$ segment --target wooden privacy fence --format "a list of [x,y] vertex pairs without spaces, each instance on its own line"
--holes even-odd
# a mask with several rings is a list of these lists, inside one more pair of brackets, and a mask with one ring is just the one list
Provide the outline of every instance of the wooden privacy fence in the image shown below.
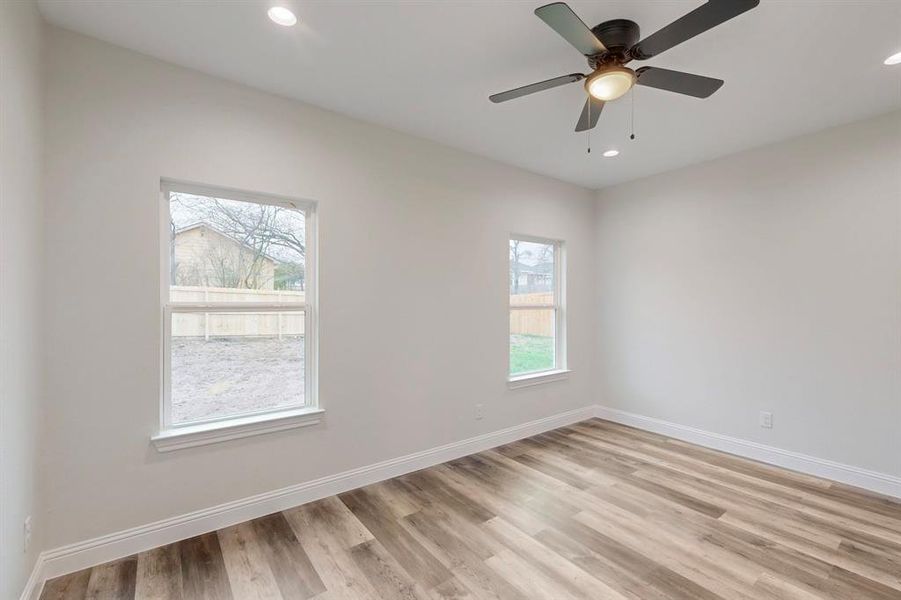
[[[524,310],[510,310],[510,333],[523,335],[554,336],[554,309],[526,309]],[[553,293],[530,293],[528,294],[510,294],[510,306],[546,305],[553,304]]]
[[[304,312],[254,312],[172,313],[172,337],[201,337],[205,339],[221,337],[269,337],[298,336],[304,334]],[[194,286],[170,286],[170,301],[175,302],[208,303],[226,302],[233,303],[304,303],[304,291],[200,287]]]
[[[189,313],[172,313],[172,337],[201,337],[205,339],[227,337],[269,337],[298,336],[304,334],[304,312],[263,312],[256,313],[237,312]],[[238,303],[295,303],[304,301],[304,291],[271,290],[185,286],[170,286],[170,298],[172,302],[211,303],[223,302]],[[510,310],[510,334],[552,336],[554,332],[554,311],[549,309]],[[510,295],[511,305],[516,306],[551,304],[554,300],[551,292]]]

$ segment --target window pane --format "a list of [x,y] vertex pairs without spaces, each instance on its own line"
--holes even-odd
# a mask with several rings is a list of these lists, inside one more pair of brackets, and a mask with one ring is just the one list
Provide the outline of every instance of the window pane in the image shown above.
[[173,425],[304,405],[304,312],[287,312],[231,313],[173,313],[171,344],[171,420]]
[[510,306],[523,305],[546,304],[554,304],[555,276],[555,248],[553,244],[545,243],[540,243],[510,239],[509,273],[510,291]]
[[510,374],[514,375],[554,369],[556,364],[555,355],[555,309],[520,309],[510,311]]
[[173,192],[169,196],[170,220],[170,302],[224,302],[303,302],[305,283],[305,216],[303,212],[279,206],[237,201]]

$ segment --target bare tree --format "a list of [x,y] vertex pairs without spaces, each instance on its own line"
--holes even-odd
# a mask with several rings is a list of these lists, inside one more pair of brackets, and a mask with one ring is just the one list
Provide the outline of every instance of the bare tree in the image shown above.
[[305,242],[302,231],[298,232],[294,222],[287,217],[290,210],[279,206],[247,203],[240,205],[231,202],[227,203],[214,198],[206,212],[206,217],[209,223],[218,229],[252,247],[264,249],[282,248],[295,252],[301,257],[305,256]]
[[[241,249],[235,253],[224,252],[220,249],[212,248],[207,259],[209,269],[218,286],[254,289],[264,286],[264,262],[271,261],[301,264],[305,255],[305,244],[303,228],[295,211],[279,206],[205,198],[200,201],[191,196],[175,195],[173,200],[183,204],[185,211],[196,221],[201,221],[239,244]],[[275,258],[275,254],[281,255],[285,260]]]
[[177,228],[175,222],[170,215],[170,234],[169,255],[170,277],[170,283],[177,284],[178,276],[178,270],[179,266],[176,261],[175,250],[175,240],[177,232]]
[[523,242],[519,240],[510,240],[510,262],[512,285],[512,293],[516,294],[520,293],[520,286],[519,282],[522,264],[522,260],[531,256],[531,251],[526,248],[521,247]]

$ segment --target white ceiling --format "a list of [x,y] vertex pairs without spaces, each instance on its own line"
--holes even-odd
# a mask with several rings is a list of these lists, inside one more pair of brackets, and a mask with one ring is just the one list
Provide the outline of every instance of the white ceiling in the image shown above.
[[[563,74],[588,71],[584,59],[532,13],[543,1],[283,1],[302,21],[294,28],[280,28],[266,18],[267,0],[202,1],[150,0],[39,0],[43,14],[52,23],[156,57],[588,187],[602,187],[901,107],[901,65],[886,68],[881,61],[901,48],[901,0],[848,1],[766,0],[757,8],[644,63],[721,78],[727,83],[710,99],[700,100],[642,87],[635,92],[637,141],[629,141],[629,97],[608,105],[592,135],[593,153],[586,154],[587,135],[572,132],[584,100],[584,89],[577,83],[499,105],[488,102],[489,94]],[[637,21],[646,36],[702,3],[698,1],[573,1],[569,5],[591,26],[606,19],[627,18]],[[618,158],[603,159],[600,151],[615,147],[622,151]]]

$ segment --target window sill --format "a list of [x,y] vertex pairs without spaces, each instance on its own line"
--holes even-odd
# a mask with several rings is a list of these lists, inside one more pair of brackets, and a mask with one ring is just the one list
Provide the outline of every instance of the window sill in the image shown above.
[[185,426],[162,431],[150,438],[158,452],[166,452],[279,431],[313,425],[319,423],[324,413],[322,409],[310,407],[260,415],[255,415],[219,422]]
[[548,383],[568,379],[571,372],[569,369],[559,369],[561,370],[548,371],[522,375],[508,378],[508,388],[515,389]]

